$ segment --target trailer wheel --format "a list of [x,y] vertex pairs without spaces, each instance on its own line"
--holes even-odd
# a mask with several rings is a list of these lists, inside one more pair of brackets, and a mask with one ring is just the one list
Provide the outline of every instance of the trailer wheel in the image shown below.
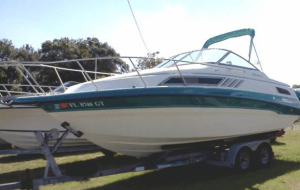
[[264,144],[261,144],[258,148],[255,153],[256,153],[256,161],[258,166],[261,167],[265,167],[269,166],[273,158],[273,154],[274,154],[270,145],[266,143],[262,143]]
[[246,171],[250,169],[252,167],[253,163],[253,153],[249,148],[243,147],[245,148],[241,148],[236,156],[235,161],[235,168],[240,171]]

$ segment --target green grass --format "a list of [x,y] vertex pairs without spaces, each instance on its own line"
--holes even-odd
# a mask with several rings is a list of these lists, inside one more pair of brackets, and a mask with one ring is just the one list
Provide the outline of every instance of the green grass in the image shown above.
[[[86,181],[76,182],[70,182],[54,185],[43,186],[41,189],[54,189],[58,190],[67,189],[77,190],[82,189],[99,189],[103,190],[110,189],[153,189],[157,190],[168,189],[176,190],[183,189],[206,189],[254,190],[260,189],[264,190],[285,189],[295,190],[300,188],[300,129],[296,128],[295,130],[287,132],[284,138],[279,138],[273,148],[275,155],[275,159],[270,168],[260,169],[255,169],[245,173],[238,173],[231,169],[218,167],[209,166],[202,164],[197,164],[188,166],[142,172],[133,172],[103,177],[94,178]],[[21,180],[25,169],[29,167],[33,178],[42,177],[44,171],[45,161],[42,156],[28,156],[6,155],[0,157],[0,183],[6,183]],[[118,167],[135,162],[135,160],[124,156],[118,156],[111,160],[105,159],[102,154],[98,152],[93,153],[70,155],[60,155],[56,156],[56,160],[63,172],[73,163],[88,162],[97,164],[98,168],[104,169],[112,167]]]

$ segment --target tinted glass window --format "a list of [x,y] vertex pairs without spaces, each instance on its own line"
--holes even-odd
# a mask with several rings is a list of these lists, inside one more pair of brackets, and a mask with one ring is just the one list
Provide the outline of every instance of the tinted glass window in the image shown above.
[[[186,77],[184,78],[186,82],[186,83],[191,84],[196,84],[211,85],[215,85],[219,84],[222,80],[222,78],[217,78],[201,77],[202,78],[194,77]],[[182,78],[171,78],[164,83],[165,84],[178,84],[183,83],[183,82]]]
[[[74,85],[79,84],[79,82],[71,81],[64,83],[64,86],[67,87],[65,88],[70,87]],[[60,85],[60,86],[53,90],[53,92],[59,92],[63,93],[64,91],[64,89],[62,85]]]
[[183,83],[183,82],[182,78],[171,78],[165,82],[165,84],[176,83]]
[[220,78],[198,78],[199,83],[204,84],[219,84],[222,79]]
[[290,92],[288,90],[277,87],[276,86],[277,91],[282,94],[290,95]]

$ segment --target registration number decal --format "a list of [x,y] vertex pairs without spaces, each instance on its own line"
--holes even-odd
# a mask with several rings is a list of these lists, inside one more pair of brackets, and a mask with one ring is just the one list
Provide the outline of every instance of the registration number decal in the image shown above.
[[102,101],[93,101],[91,102],[82,102],[70,103],[66,103],[54,104],[54,108],[57,109],[61,109],[74,108],[78,108],[95,107],[102,107],[104,106],[104,102]]

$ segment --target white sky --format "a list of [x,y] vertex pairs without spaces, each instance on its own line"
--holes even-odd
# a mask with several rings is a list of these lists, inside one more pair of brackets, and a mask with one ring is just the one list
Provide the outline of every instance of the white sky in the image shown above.
[[[298,50],[300,31],[298,24],[300,16],[299,5],[298,1],[278,1],[264,0],[258,1],[252,0],[238,1],[240,0],[198,2],[187,0],[151,0],[140,1],[132,0],[130,2],[147,45],[151,52],[160,51],[160,56],[167,57],[190,50],[201,49],[205,41],[211,37],[227,32],[244,28],[253,28],[257,32],[254,41],[264,72],[271,78],[291,85],[300,83]],[[102,42],[107,42],[119,53],[123,56],[146,56],[147,52],[140,37],[126,0],[92,0],[82,1],[78,0],[68,1],[55,0],[51,1],[23,0],[0,0],[0,34],[0,38],[6,38],[12,40],[16,47],[29,43],[38,49],[44,41],[64,37],[77,38],[96,37]],[[249,37],[242,37],[240,42],[236,39],[216,46],[219,47],[229,47],[235,52],[247,55],[249,47]]]

